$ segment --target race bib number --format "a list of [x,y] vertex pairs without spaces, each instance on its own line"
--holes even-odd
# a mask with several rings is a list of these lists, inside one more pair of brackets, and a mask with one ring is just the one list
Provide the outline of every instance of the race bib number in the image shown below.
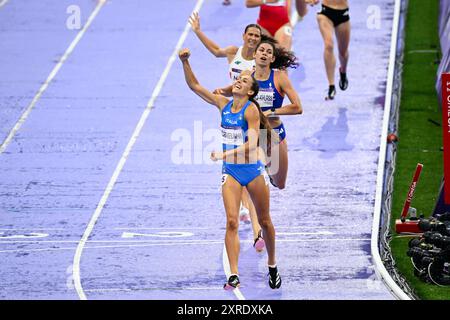
[[229,174],[222,174],[221,185],[223,186],[226,182],[228,175]]
[[274,96],[274,92],[273,88],[264,88],[260,89],[258,94],[256,98],[256,100],[259,104],[261,108],[272,108],[273,106]]
[[248,66],[241,69],[235,68],[231,68],[230,73],[231,78],[233,83],[238,79],[240,75],[243,71],[254,72],[255,70],[255,66]]
[[232,82],[235,82],[239,77],[242,71],[242,70],[234,68],[232,68],[230,74],[231,74]]
[[242,129],[239,127],[222,127],[222,143],[228,145],[232,145],[239,146],[243,144],[244,142],[244,137]]

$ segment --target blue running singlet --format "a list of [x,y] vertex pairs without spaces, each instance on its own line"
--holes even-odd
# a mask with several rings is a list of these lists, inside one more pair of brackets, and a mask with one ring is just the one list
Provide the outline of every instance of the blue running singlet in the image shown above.
[[[222,118],[221,122],[222,138],[223,151],[233,150],[244,144],[248,139],[247,135],[248,125],[244,115],[247,108],[251,103],[249,100],[240,111],[234,114],[231,109],[234,101],[232,99],[223,109],[221,114]],[[226,175],[230,175],[243,186],[245,186],[257,177],[265,172],[263,163],[259,159],[256,163],[242,164],[229,163],[224,160],[223,164],[222,173],[225,177],[223,178],[226,179]]]
[[259,104],[263,112],[269,110],[274,109],[281,108],[283,103],[284,97],[280,94],[276,88],[274,81],[274,71],[272,68],[270,75],[268,79],[264,81],[257,80],[259,85],[259,90],[258,94],[255,99]]
[[[282,106],[284,98],[279,92],[276,88],[274,81],[274,71],[272,68],[270,75],[268,79],[264,81],[257,80],[259,85],[259,92],[255,99],[259,104],[263,112],[268,110],[272,110],[283,107]],[[286,138],[286,131],[282,122],[280,125],[272,129],[279,134],[280,142]]]

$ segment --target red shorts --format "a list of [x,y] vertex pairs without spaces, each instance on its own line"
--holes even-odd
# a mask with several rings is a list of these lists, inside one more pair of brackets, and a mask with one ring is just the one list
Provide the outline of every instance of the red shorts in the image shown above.
[[257,22],[261,27],[265,29],[273,36],[275,36],[275,33],[284,25],[290,22],[288,13],[287,6],[273,6],[261,5],[260,8],[259,17]]

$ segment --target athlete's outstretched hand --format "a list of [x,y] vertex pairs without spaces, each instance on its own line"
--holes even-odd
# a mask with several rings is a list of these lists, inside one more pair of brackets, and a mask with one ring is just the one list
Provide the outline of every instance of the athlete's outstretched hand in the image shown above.
[[220,152],[213,151],[212,153],[211,151],[210,159],[215,162],[215,161],[222,160],[223,160],[223,154],[224,153]]
[[189,17],[189,22],[194,32],[196,32],[200,31],[200,19],[198,13],[199,12],[194,12],[190,18]]
[[184,48],[179,51],[179,57],[181,61],[185,61],[189,59],[190,55],[190,50],[188,48]]

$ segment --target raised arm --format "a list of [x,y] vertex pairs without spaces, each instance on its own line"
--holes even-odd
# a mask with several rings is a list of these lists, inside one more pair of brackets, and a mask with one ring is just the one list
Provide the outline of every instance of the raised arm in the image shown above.
[[200,27],[200,19],[198,13],[194,12],[190,18],[188,19],[193,31],[207,49],[216,57],[227,57],[229,61],[234,57],[238,49],[236,46],[230,46],[222,48],[204,34]]
[[[284,106],[275,110],[275,115],[294,115],[303,113],[303,109],[301,103],[300,98],[298,94],[293,87],[291,82],[288,77],[286,72],[280,71],[276,71],[277,81],[280,88],[281,92],[287,95],[291,103]],[[266,111],[265,114],[270,115],[272,111]]]
[[274,3],[278,2],[278,0],[246,0],[246,7],[249,8],[257,7],[265,4]]
[[182,49],[179,53],[179,57],[182,62],[186,82],[191,90],[199,96],[208,103],[214,105],[220,110],[228,103],[228,99],[220,95],[214,94],[200,84],[194,74],[191,68],[189,61],[190,53],[189,49]]

